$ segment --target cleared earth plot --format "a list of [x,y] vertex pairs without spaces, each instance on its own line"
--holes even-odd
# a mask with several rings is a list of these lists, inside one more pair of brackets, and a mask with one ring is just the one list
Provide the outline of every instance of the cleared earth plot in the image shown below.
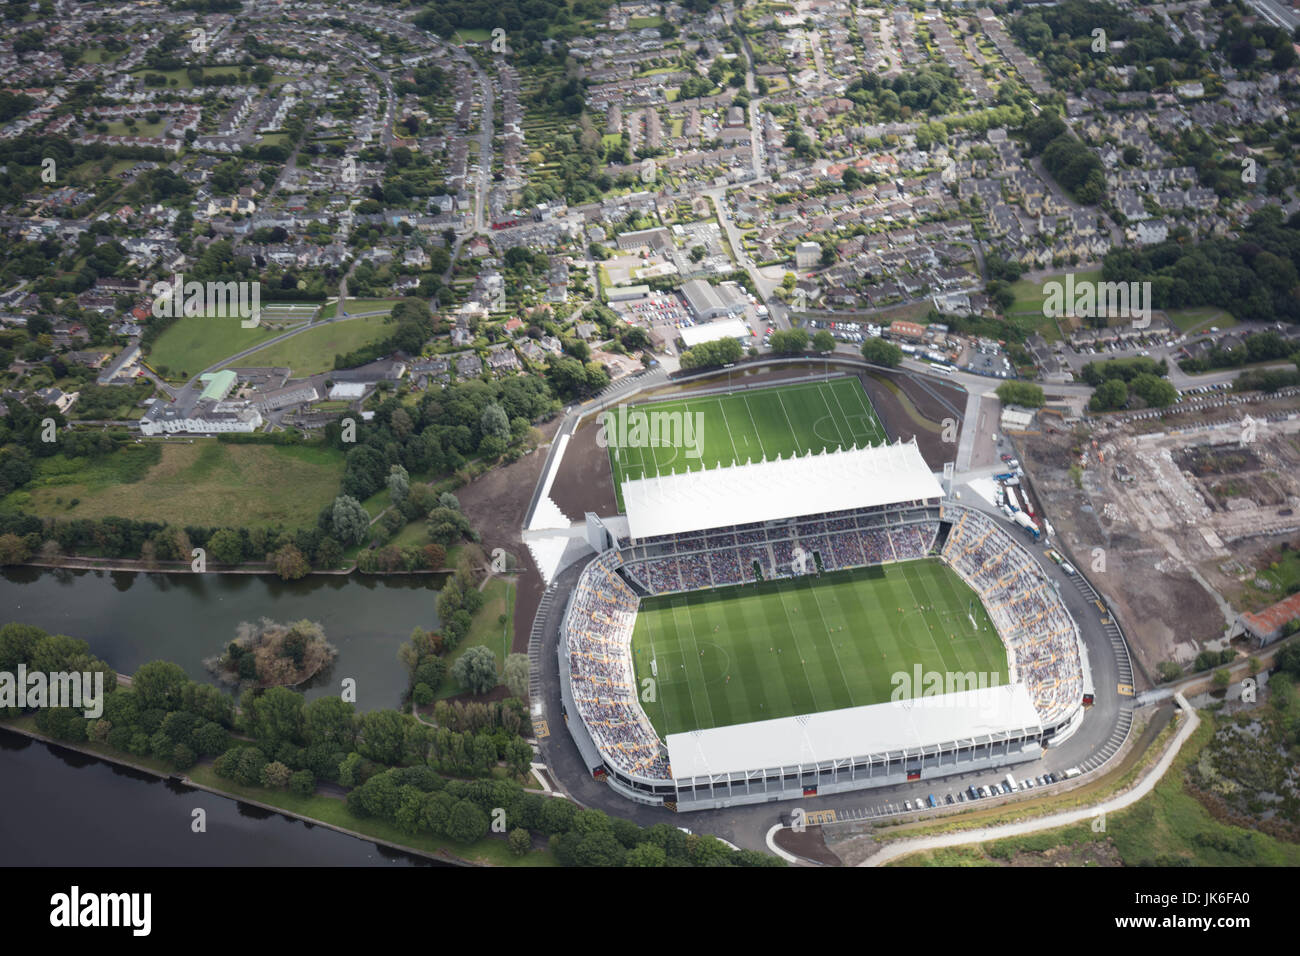
[[645,712],[660,735],[886,702],[892,698],[895,674],[933,671],[987,674],[988,685],[1007,683],[1006,652],[979,599],[947,566],[935,558],[878,567],[646,599],[641,601],[631,645],[638,686],[654,676],[655,701],[642,700]]
[[[839,379],[633,406],[625,418],[614,408],[605,431],[619,504],[622,509],[622,482],[631,479],[737,464],[769,458],[885,442],[886,433],[857,378]],[[649,412],[645,442],[639,441],[632,425],[612,427],[615,422],[633,422],[632,412]],[[699,440],[692,450],[683,439],[692,435]]]

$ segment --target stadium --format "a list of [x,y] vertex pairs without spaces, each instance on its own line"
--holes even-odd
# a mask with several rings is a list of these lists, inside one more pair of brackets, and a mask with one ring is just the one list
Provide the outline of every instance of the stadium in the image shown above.
[[579,574],[561,617],[557,652],[565,723],[589,772],[629,800],[686,811],[830,794],[1030,761],[1078,727],[1088,683],[1077,626],[1038,563],[1005,522],[949,499],[913,440],[890,442],[856,378],[844,378],[646,403],[631,411],[695,421],[693,448],[628,442],[627,421],[611,422],[610,465],[622,514],[586,517],[586,541],[596,552]]

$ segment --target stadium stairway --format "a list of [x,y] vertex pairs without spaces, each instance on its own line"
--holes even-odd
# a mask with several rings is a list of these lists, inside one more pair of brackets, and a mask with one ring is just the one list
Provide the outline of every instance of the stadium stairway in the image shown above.
[[544,592],[539,602],[530,634],[528,645],[528,655],[530,663],[529,694],[531,701],[539,703],[542,699],[541,676],[541,656],[544,633],[550,610],[556,595],[556,586],[552,583]]
[[1081,573],[1076,573],[1072,579],[1080,591],[1095,605],[1104,610],[1102,625],[1113,650],[1118,672],[1118,682],[1133,687],[1133,671],[1126,642],[1113,614],[1097,592]]
[[1105,743],[1085,760],[1078,765],[1080,770],[1087,773],[1106,763],[1120,748],[1124,744],[1132,725],[1132,707],[1127,703],[1122,703],[1118,713],[1115,726]]

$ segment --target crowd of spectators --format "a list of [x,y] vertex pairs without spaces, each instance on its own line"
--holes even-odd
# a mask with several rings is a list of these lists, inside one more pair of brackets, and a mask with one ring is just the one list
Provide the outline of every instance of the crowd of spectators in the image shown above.
[[1010,652],[1010,680],[1024,680],[1044,725],[1054,724],[1083,697],[1083,677],[1077,627],[1039,564],[994,518],[972,509],[946,508],[944,518],[952,523],[941,553],[947,562],[980,597],[992,621]]
[[821,571],[832,571],[925,557],[933,547],[938,531],[938,509],[923,507],[875,508],[710,531],[652,538],[635,546],[624,543],[625,573],[648,593],[655,594],[719,587]]
[[615,571],[622,562],[618,550],[610,550],[590,563],[577,582],[565,627],[572,691],[580,715],[600,752],[612,763],[627,773],[653,779],[670,779],[671,773],[660,739],[639,704],[630,644],[640,599]]

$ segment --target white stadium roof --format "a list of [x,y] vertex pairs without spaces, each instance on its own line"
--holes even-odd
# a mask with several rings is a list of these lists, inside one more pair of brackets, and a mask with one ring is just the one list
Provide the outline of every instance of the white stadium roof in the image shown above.
[[943,497],[942,487],[925,462],[915,441],[772,459],[731,466],[623,481],[622,489],[631,537],[637,539],[755,522],[784,520],[816,512],[832,512]]
[[897,754],[902,748],[914,753],[943,744],[1041,729],[1040,718],[1023,683],[945,694],[674,734],[666,736],[672,775],[676,780],[822,763],[872,755]]

